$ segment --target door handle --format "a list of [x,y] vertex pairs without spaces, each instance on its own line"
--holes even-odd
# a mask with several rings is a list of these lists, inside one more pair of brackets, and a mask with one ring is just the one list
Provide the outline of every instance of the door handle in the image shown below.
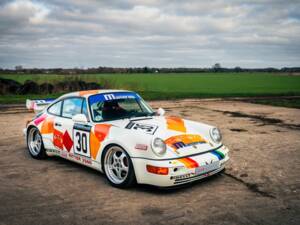
[[61,123],[55,123],[55,126],[61,126]]

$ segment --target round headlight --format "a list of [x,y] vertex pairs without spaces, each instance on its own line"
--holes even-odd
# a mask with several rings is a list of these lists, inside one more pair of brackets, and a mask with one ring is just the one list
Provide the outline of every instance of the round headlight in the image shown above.
[[212,128],[210,131],[210,135],[212,140],[217,143],[220,143],[222,139],[222,136],[220,130],[217,128]]
[[165,154],[166,152],[166,146],[165,142],[161,139],[159,138],[155,138],[152,143],[152,149],[154,153],[158,156],[161,156]]

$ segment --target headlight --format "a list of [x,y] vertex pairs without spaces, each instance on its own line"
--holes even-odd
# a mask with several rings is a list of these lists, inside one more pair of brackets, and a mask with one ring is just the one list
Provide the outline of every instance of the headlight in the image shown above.
[[165,154],[166,152],[166,146],[165,142],[161,139],[159,138],[155,138],[152,143],[152,149],[154,153],[158,156],[161,156]]
[[222,139],[222,136],[220,130],[217,128],[212,128],[210,131],[210,135],[212,140],[217,143],[220,143]]

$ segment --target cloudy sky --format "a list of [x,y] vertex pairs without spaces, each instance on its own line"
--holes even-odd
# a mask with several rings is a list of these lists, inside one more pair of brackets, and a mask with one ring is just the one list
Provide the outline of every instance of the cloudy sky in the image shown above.
[[12,68],[16,65],[22,65],[26,67],[92,67],[105,66],[124,67],[139,66],[172,67],[209,67],[218,61],[223,67],[271,67],[300,66],[300,0],[294,0],[139,0],[63,0],[0,0],[0,68]]

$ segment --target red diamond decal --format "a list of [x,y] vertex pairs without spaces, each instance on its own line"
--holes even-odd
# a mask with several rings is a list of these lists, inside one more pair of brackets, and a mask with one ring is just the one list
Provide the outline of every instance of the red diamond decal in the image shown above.
[[63,143],[67,151],[70,152],[71,149],[73,145],[73,142],[70,136],[66,130],[63,136]]

